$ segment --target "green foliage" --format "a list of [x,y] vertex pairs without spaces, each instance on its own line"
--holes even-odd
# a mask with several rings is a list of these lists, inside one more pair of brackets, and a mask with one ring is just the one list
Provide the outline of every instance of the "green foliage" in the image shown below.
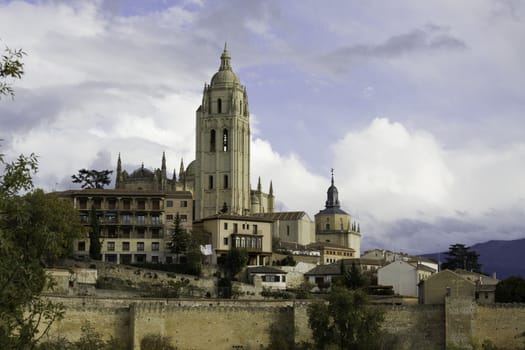
[[191,236],[183,226],[181,220],[179,213],[177,213],[174,219],[173,232],[171,240],[171,249],[172,253],[177,254],[185,254],[190,246],[191,242]]
[[376,309],[370,308],[368,304],[368,296],[363,292],[359,290],[349,290],[342,288],[334,288],[328,297],[328,304],[324,303],[311,304],[308,310],[309,323],[317,349],[325,349],[331,345],[336,346],[341,349],[379,349],[381,346],[381,333],[380,326],[383,319],[383,314]]
[[305,281],[301,283],[299,287],[295,290],[294,291],[296,295],[296,299],[310,299],[311,297],[311,292],[310,292],[315,286],[316,285],[310,282]]
[[[40,297],[40,294],[45,287],[51,288],[54,284],[52,280],[45,272],[44,267],[64,257],[71,251],[73,239],[77,238],[82,229],[77,213],[69,202],[39,190],[32,191],[33,187],[31,175],[37,168],[36,157],[32,155],[28,157],[21,156],[14,162],[6,164],[0,154],[0,164],[4,164],[4,172],[0,177],[0,321],[0,349],[13,349],[30,348],[46,333],[53,322],[63,317],[63,307]],[[44,329],[37,337],[37,328]],[[19,191],[30,191],[20,196]]]
[[113,170],[102,170],[100,171],[92,169],[91,170],[85,169],[80,169],[77,175],[72,175],[73,183],[80,183],[82,188],[92,189],[93,188],[101,189],[105,186],[111,183],[110,175],[112,174]]
[[39,343],[35,350],[124,350],[127,348],[124,341],[111,337],[108,341],[104,341],[100,333],[96,331],[91,323],[86,321],[81,325],[81,337],[76,341],[72,342],[61,337],[53,340],[49,340]]
[[285,258],[282,259],[275,262],[275,265],[280,266],[295,266],[296,264],[296,262],[291,254],[287,254]]
[[447,261],[442,264],[441,268],[450,270],[463,269],[467,271],[481,272],[481,266],[478,262],[479,255],[475,251],[471,251],[469,247],[468,247],[463,244],[454,244],[450,245],[448,253]]
[[26,53],[20,49],[16,50],[11,49],[6,47],[2,56],[0,60],[0,100],[3,95],[9,95],[14,98],[14,91],[11,85],[12,85],[11,80],[16,79],[20,79],[24,73],[24,64],[21,60]]
[[246,265],[248,261],[248,254],[245,248],[233,248],[229,250],[224,260],[224,267],[227,274],[230,278],[234,278]]
[[294,295],[291,293],[287,291],[281,290],[275,290],[264,288],[260,295],[266,298],[283,299],[293,299]]
[[516,276],[512,276],[508,278],[499,282],[496,287],[495,294],[495,301],[501,303],[525,303],[525,281],[522,277]]
[[90,215],[91,227],[89,232],[90,246],[89,251],[89,255],[91,259],[100,260],[101,258],[102,243],[101,236],[99,221],[98,217],[97,212],[94,206],[92,206]]
[[290,316],[284,313],[278,315],[277,320],[271,324],[270,329],[270,343],[268,347],[269,350],[295,350],[294,341],[294,332],[293,319],[290,319]]
[[140,350],[151,350],[153,349],[158,350],[175,350],[176,348],[171,345],[171,338],[169,337],[163,336],[159,334],[148,334],[143,337],[140,342]]
[[218,297],[221,298],[228,299],[232,297],[232,282],[230,278],[226,277],[225,277],[218,280]]

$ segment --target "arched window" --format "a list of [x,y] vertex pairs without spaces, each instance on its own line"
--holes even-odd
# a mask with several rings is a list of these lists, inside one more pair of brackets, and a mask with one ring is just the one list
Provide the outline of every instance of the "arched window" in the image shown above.
[[227,129],[223,129],[223,151],[228,151],[228,131]]
[[224,189],[228,189],[229,185],[229,180],[228,175],[224,175]]
[[209,177],[209,189],[213,189],[214,186],[213,181],[214,183],[213,178],[213,177],[211,174]]
[[219,98],[217,101],[217,111],[219,114],[222,113],[222,100]]
[[212,129],[210,133],[210,152],[215,152],[216,146],[216,133],[214,129]]

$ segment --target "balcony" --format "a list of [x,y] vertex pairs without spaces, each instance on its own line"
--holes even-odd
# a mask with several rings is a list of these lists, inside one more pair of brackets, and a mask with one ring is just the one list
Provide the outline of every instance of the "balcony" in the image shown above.
[[250,252],[262,252],[262,243],[263,237],[251,234],[241,235],[243,234],[231,234],[232,242],[232,247],[237,248],[243,248]]

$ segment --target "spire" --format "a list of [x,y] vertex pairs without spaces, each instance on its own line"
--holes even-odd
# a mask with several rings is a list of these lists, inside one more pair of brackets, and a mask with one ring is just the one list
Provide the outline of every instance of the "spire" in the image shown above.
[[221,64],[219,69],[220,71],[225,70],[231,70],[230,61],[231,58],[227,48],[227,43],[225,43],[224,50],[221,56]]
[[274,182],[270,181],[269,194],[271,196],[273,196],[273,183]]
[[258,180],[257,191],[260,192],[261,192],[262,188],[261,183],[261,179],[259,176]]
[[173,171],[172,181],[175,182],[176,182],[177,177],[176,174],[176,168],[174,168]]
[[326,208],[339,208],[340,204],[338,198],[338,191],[334,184],[334,170],[332,167],[331,172],[331,185],[328,190],[327,193],[327,198],[326,205],[325,203]]
[[166,170],[166,161],[165,152],[163,151],[162,159],[162,163],[161,168],[164,173]]
[[179,174],[179,181],[183,181],[185,177],[185,173],[183,159],[182,157],[181,160]]
[[122,173],[122,168],[120,152],[119,152],[118,156],[117,165],[117,171],[115,183],[115,187],[117,190],[120,186]]

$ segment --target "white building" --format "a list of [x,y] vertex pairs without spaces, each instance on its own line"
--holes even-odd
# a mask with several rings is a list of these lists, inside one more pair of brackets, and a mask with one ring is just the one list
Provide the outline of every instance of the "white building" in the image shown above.
[[392,286],[396,294],[403,296],[418,297],[418,286],[419,282],[425,280],[437,271],[424,265],[415,263],[411,263],[400,260],[399,261],[395,261],[377,270],[378,281],[378,285],[387,286]]

